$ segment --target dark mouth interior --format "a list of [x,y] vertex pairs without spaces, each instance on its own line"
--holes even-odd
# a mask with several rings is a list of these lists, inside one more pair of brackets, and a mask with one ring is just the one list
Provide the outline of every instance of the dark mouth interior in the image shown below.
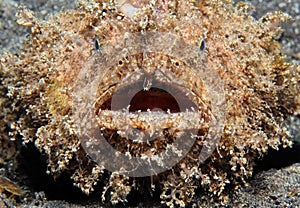
[[[186,110],[197,109],[196,104],[186,95],[187,91],[177,86],[169,85],[164,84],[159,82],[153,82],[151,88],[145,90],[141,87],[143,83],[139,82],[135,84],[118,89],[111,98],[106,101],[101,105],[100,109],[105,110],[120,110],[125,109],[129,107],[129,112],[136,112],[138,111],[147,112],[147,110],[156,111],[161,111],[168,112],[172,113],[185,112]],[[142,90],[135,90],[140,89]]]
[[164,90],[157,88],[151,88],[147,91],[143,90],[135,94],[130,103],[130,106],[129,111],[131,112],[135,112],[140,110],[142,111],[146,111],[149,109],[152,111],[158,110],[162,110],[166,112],[169,110],[173,113],[178,112],[180,112],[180,108],[178,103],[175,98],[171,94]]

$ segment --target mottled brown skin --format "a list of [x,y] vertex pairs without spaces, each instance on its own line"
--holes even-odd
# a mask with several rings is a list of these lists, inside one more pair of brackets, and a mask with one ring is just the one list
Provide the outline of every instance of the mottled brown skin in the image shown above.
[[[105,170],[87,157],[72,126],[73,105],[72,96],[78,74],[82,68],[87,67],[87,62],[95,53],[94,40],[97,36],[100,47],[108,41],[112,41],[126,32],[154,31],[159,32],[171,32],[181,37],[190,44],[199,45],[205,38],[207,62],[204,67],[217,71],[225,84],[226,108],[226,122],[221,139],[214,154],[203,164],[196,161],[204,141],[198,139],[190,153],[171,170],[157,176],[152,185],[161,195],[161,202],[171,206],[184,206],[192,200],[196,193],[214,195],[226,201],[223,191],[228,183],[237,187],[245,183],[252,174],[255,160],[261,157],[271,148],[277,149],[281,144],[285,147],[291,145],[284,127],[284,119],[295,112],[299,112],[299,66],[286,62],[279,45],[275,39],[280,32],[276,23],[289,19],[285,15],[278,12],[255,21],[247,12],[248,4],[241,3],[234,7],[231,1],[155,1],[150,5],[139,5],[145,7],[131,18],[121,12],[123,8],[100,1],[95,0],[90,2],[80,1],[78,10],[64,12],[48,18],[45,22],[37,20],[24,7],[20,12],[20,24],[31,27],[32,33],[24,44],[23,51],[16,55],[8,54],[1,59],[2,84],[8,91],[7,95],[16,107],[14,111],[20,115],[11,126],[12,135],[21,136],[24,142],[34,142],[41,152],[48,156],[49,174],[58,177],[62,171],[67,171],[78,187],[87,194],[91,193],[95,185],[100,181],[105,183],[102,199],[113,203],[124,202],[132,189],[146,190],[145,181],[112,173],[109,178],[105,178]],[[200,99],[209,101],[209,91]],[[187,72],[183,66],[181,77],[185,77]],[[103,96],[101,104],[110,98]],[[121,71],[122,66],[116,66],[116,71]],[[124,74],[131,73],[125,67]],[[199,90],[191,85],[188,89]],[[203,129],[203,135],[208,131]],[[0,132],[4,135],[8,132]]]

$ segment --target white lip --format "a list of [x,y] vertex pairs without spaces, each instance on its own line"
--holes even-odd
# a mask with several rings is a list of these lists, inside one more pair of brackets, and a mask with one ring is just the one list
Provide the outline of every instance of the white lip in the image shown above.
[[177,113],[170,114],[162,112],[144,112],[132,113],[119,111],[101,110],[98,116],[98,122],[101,127],[117,130],[124,132],[130,128],[138,128],[142,129],[148,133],[152,136],[156,130],[167,129],[182,129],[180,130],[197,129],[205,128],[209,127],[207,121],[206,123],[202,117],[201,112],[193,112],[189,111]]

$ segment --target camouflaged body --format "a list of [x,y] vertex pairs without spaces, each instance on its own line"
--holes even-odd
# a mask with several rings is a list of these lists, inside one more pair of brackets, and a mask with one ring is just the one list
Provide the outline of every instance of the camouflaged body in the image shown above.
[[[113,3],[93,0],[91,1],[79,1],[78,9],[63,12],[50,17],[45,21],[37,20],[32,13],[24,8],[19,10],[19,24],[32,28],[32,33],[24,44],[22,52],[15,54],[6,54],[2,56],[0,68],[1,80],[1,114],[5,128],[1,127],[0,142],[14,138],[22,138],[23,143],[34,142],[41,152],[48,157],[48,172],[56,178],[64,171],[68,171],[76,186],[89,195],[97,183],[104,183],[102,199],[116,203],[125,201],[128,194],[133,190],[149,191],[145,184],[146,179],[127,177],[114,173],[110,173],[87,157],[74,128],[73,113],[73,94],[78,73],[85,67],[88,61],[107,42],[127,33],[148,32],[170,32],[182,38],[191,45],[199,46],[199,50],[205,49],[201,42],[205,39],[206,62],[204,67],[207,71],[212,70],[217,72],[225,84],[226,116],[225,126],[216,150],[210,158],[201,164],[197,159],[202,146],[200,141],[194,145],[188,155],[170,170],[155,176],[151,184],[151,189],[160,193],[161,202],[171,206],[184,206],[191,201],[196,194],[209,194],[226,200],[223,190],[230,184],[238,187],[246,182],[252,174],[255,160],[263,156],[269,148],[277,149],[280,145],[291,146],[284,124],[285,118],[299,111],[299,66],[286,62],[276,38],[282,31],[277,27],[280,22],[289,20],[287,16],[279,12],[267,15],[256,21],[248,12],[252,5],[241,3],[234,6],[231,1],[177,1],[173,0],[144,2],[137,6],[133,1],[126,2],[136,8],[142,8],[132,16],[132,11]],[[125,74],[131,71],[126,71],[133,63],[129,62],[121,66],[115,65],[117,69]],[[176,74],[178,78],[187,76],[188,71],[183,67],[181,72]],[[209,100],[209,92],[203,94],[202,100]],[[199,90],[195,85],[188,88],[195,91]],[[99,72],[107,70],[99,66]],[[169,68],[176,67],[174,61]],[[2,103],[11,103],[8,107]],[[134,154],[139,154],[137,147]],[[108,98],[103,97],[102,103]]]

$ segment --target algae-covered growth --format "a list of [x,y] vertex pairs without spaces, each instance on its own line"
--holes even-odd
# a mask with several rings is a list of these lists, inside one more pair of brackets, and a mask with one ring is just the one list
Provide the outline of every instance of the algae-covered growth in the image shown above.
[[288,133],[284,127],[285,118],[299,112],[299,96],[300,66],[287,62],[276,39],[281,32],[278,24],[289,19],[287,15],[277,12],[255,20],[248,12],[250,5],[245,3],[234,4],[230,1],[186,1],[170,0],[120,1],[81,0],[77,9],[61,12],[43,21],[36,19],[33,13],[22,6],[17,14],[19,24],[31,28],[32,33],[24,43],[22,51],[17,54],[3,54],[1,60],[1,109],[6,109],[0,136],[3,143],[10,138],[21,139],[23,143],[33,142],[43,155],[47,155],[48,173],[56,178],[65,172],[84,193],[91,194],[99,183],[102,189],[101,200],[114,204],[127,201],[127,195],[138,190],[142,195],[159,193],[161,202],[170,207],[185,206],[198,196],[205,194],[226,201],[224,190],[245,184],[252,175],[255,162],[269,150],[292,145]]

